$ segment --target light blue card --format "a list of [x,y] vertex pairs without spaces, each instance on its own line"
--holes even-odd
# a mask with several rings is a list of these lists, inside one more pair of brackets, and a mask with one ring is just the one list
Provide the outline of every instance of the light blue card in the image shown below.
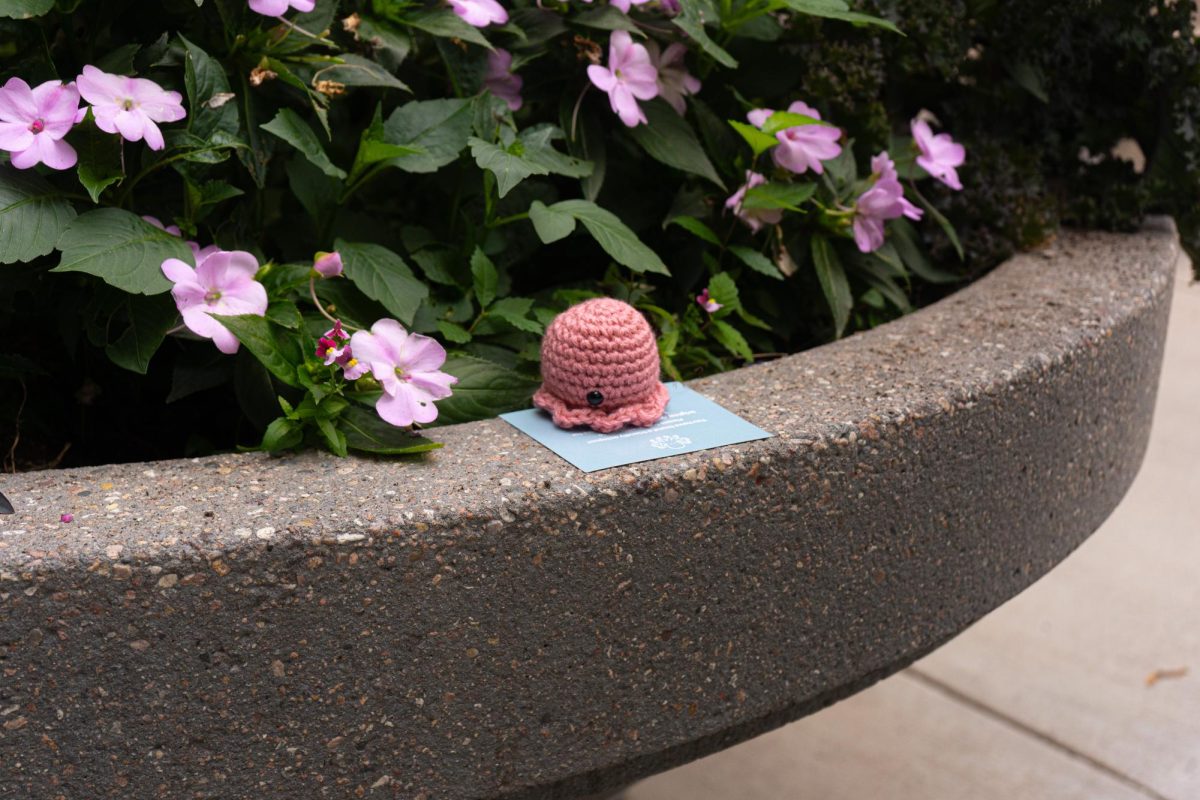
[[649,428],[628,427],[611,434],[598,433],[586,428],[566,430],[555,426],[547,412],[536,409],[501,414],[502,418],[584,472],[591,472],[618,466],[766,438],[771,435],[721,407],[713,401],[678,382],[667,383],[670,396],[663,418]]

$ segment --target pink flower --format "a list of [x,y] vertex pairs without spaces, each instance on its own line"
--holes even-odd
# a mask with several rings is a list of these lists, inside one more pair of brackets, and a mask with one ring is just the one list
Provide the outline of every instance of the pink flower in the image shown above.
[[877,176],[874,184],[857,199],[852,227],[856,244],[863,253],[870,253],[882,246],[885,240],[885,221],[903,216],[919,221],[924,212],[910,203],[905,197],[893,163],[885,151],[873,158],[871,163],[873,175]]
[[633,43],[630,34],[625,31],[616,31],[611,35],[608,66],[590,65],[587,70],[588,77],[594,85],[608,94],[612,109],[629,128],[648,121],[637,101],[652,99],[658,95],[657,72],[651,61],[646,47]]
[[79,93],[92,107],[97,127],[108,133],[118,133],[128,141],[144,140],[152,150],[161,150],[164,146],[163,137],[155,122],[176,122],[186,116],[180,93],[162,89],[159,85],[147,79],[112,75],[87,64],[77,79]]
[[0,149],[10,152],[12,165],[20,169],[30,168],[41,162],[54,169],[65,170],[77,164],[77,154],[73,147],[61,140],[81,117],[79,106],[80,94],[75,84],[49,80],[32,89],[23,79],[12,77],[0,90]]
[[657,72],[657,84],[659,95],[671,105],[682,116],[686,111],[684,96],[697,94],[701,88],[701,82],[687,71],[685,60],[687,49],[682,43],[672,43],[661,53],[657,42],[649,41],[646,46],[650,55],[650,59]]
[[435,420],[438,412],[433,402],[451,396],[451,387],[458,379],[439,370],[446,360],[446,352],[436,340],[420,334],[410,334],[394,319],[381,319],[372,326],[370,332],[358,331],[351,337],[351,345],[357,358],[366,364],[384,391],[375,407],[382,419],[395,426],[408,426],[415,422],[426,423]]
[[470,25],[481,28],[493,23],[504,24],[508,22],[508,12],[495,0],[448,0],[454,12]]
[[253,279],[260,266],[252,254],[242,251],[215,250],[200,260],[195,268],[177,259],[167,259],[161,266],[163,273],[174,283],[172,294],[186,327],[199,336],[212,339],[221,353],[232,354],[238,350],[239,343],[235,336],[218,321],[215,317],[248,314],[265,315],[268,303],[267,293],[262,284]]
[[724,306],[711,299],[707,286],[696,298],[696,302],[707,312],[710,314],[714,313]]
[[337,251],[331,252],[322,252],[315,254],[313,270],[323,278],[333,278],[339,276],[343,273],[343,263],[339,253]]
[[746,209],[743,205],[746,193],[751,188],[766,183],[766,178],[761,174],[747,170],[746,175],[746,183],[727,199],[724,207],[730,210],[750,228],[752,232],[756,233],[766,224],[772,225],[778,223],[782,218],[782,209]]
[[498,48],[487,55],[487,69],[484,79],[484,86],[490,93],[502,100],[507,104],[511,111],[517,111],[523,106],[523,100],[520,93],[523,86],[523,79],[511,71],[511,67],[513,58],[510,52],[502,48]]
[[[772,150],[772,156],[776,164],[797,174],[802,174],[811,168],[816,174],[823,174],[822,161],[838,157],[842,149],[838,142],[841,136],[840,129],[826,125],[811,124],[788,128],[774,134],[780,144]],[[795,101],[788,108],[789,112],[821,120],[821,113],[801,101]],[[747,117],[752,124],[761,128],[775,111],[769,109],[757,109],[748,113]]]
[[649,0],[611,0],[611,5],[624,13],[628,13],[630,9],[631,5],[643,5],[651,1]]
[[286,13],[290,8],[294,8],[298,11],[306,13],[314,10],[316,0],[249,0],[249,7],[257,13],[272,17],[278,17]]
[[[204,258],[220,249],[217,245],[210,245],[202,249],[196,241],[187,240],[185,242],[192,251],[194,259],[197,264]],[[182,238],[182,233],[179,227],[175,225],[166,226],[156,217],[149,215],[143,215],[142,219],[154,226],[172,235]]]
[[322,359],[324,366],[331,366],[335,364],[343,368],[344,377],[348,380],[356,380],[368,371],[368,367],[354,357],[351,346],[345,343],[352,337],[343,330],[341,320],[336,320],[333,328],[325,332],[319,340],[315,355]]
[[60,515],[60,522],[65,523],[72,523],[74,518],[72,513],[65,513]]
[[915,162],[932,176],[936,178],[952,189],[959,190],[963,188],[958,176],[956,168],[965,162],[965,149],[961,144],[954,142],[951,136],[945,133],[934,135],[928,123],[919,119],[914,119],[911,124],[911,128],[915,143],[920,152]]
[[[886,150],[872,158],[871,165],[872,173],[878,176],[878,182],[890,181],[899,184],[899,179],[894,163],[890,158]],[[903,194],[903,190],[901,187],[900,203],[903,216],[916,221],[922,219],[924,213],[923,210],[911,203]]]

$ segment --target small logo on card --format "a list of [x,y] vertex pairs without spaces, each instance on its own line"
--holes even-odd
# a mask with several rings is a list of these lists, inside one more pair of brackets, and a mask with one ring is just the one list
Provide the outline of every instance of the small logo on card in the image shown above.
[[677,450],[685,448],[691,444],[692,440],[687,437],[676,435],[661,435],[650,440],[649,443],[652,447],[662,450]]

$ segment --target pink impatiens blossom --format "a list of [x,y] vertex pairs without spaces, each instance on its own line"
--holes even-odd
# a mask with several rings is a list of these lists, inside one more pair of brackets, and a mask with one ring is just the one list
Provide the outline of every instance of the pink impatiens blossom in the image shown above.
[[950,134],[942,133],[934,135],[928,123],[920,119],[914,119],[911,124],[911,128],[915,143],[920,153],[916,159],[916,163],[932,176],[951,188],[957,190],[963,190],[956,168],[965,162],[965,148],[961,144],[954,142]]
[[852,225],[855,242],[861,252],[870,253],[880,248],[885,240],[885,224],[887,220],[905,216],[918,221],[923,215],[922,210],[912,205],[905,197],[893,163],[885,151],[873,158],[871,164],[873,174],[876,178],[872,186],[858,198]]
[[783,212],[779,209],[745,209],[744,204],[746,192],[753,187],[766,183],[766,178],[761,174],[747,170],[746,175],[746,183],[727,199],[724,207],[730,210],[756,234],[764,225],[773,225],[781,221]]
[[427,423],[436,419],[438,412],[433,402],[451,396],[451,385],[457,382],[457,378],[439,370],[446,360],[446,352],[436,340],[420,334],[410,334],[395,320],[383,319],[376,322],[369,331],[357,331],[351,338],[351,346],[357,359],[366,364],[384,391],[375,407],[380,417],[392,425],[403,427],[415,423]]
[[453,11],[467,23],[475,27],[486,27],[492,23],[505,24],[508,20],[508,12],[495,0],[448,0]]
[[80,94],[75,84],[49,80],[32,89],[23,79],[12,77],[0,90],[0,148],[9,152],[12,166],[24,170],[41,162],[56,170],[68,169],[77,163],[77,154],[73,147],[61,140],[81,117],[79,106]]
[[278,17],[286,13],[290,8],[294,8],[298,11],[305,13],[313,11],[315,7],[315,0],[249,0],[249,7],[257,13],[272,17]]
[[315,255],[313,268],[315,272],[323,278],[333,278],[339,276],[343,273],[343,263],[340,255],[337,251],[331,252],[326,252],[322,251]]
[[493,95],[504,101],[512,112],[518,111],[524,103],[520,92],[523,86],[523,79],[511,71],[513,58],[510,52],[501,48],[497,48],[487,55],[487,69],[484,79],[484,87]]
[[657,83],[659,95],[681,115],[686,113],[685,95],[694,95],[701,90],[701,82],[687,71],[685,57],[688,52],[686,46],[678,42],[670,44],[665,51],[661,51],[657,42],[649,41],[646,46],[650,55],[650,59],[657,72]]
[[152,150],[162,150],[165,144],[162,134],[156,123],[181,121],[186,115],[179,92],[165,90],[149,79],[128,77],[106,73],[88,64],[77,79],[79,94],[91,105],[97,127],[108,133],[118,133],[128,141],[144,140]]
[[628,31],[616,31],[611,35],[608,66],[590,65],[587,70],[588,77],[595,86],[608,94],[611,108],[628,128],[648,121],[637,100],[650,100],[658,95],[657,71],[651,62],[649,53],[645,46],[633,43]]
[[695,298],[697,303],[707,312],[711,314],[721,309],[723,305],[717,302],[710,297],[709,289],[707,287]]
[[264,316],[269,302],[263,285],[253,279],[260,265],[249,252],[216,250],[200,260],[195,268],[177,259],[167,259],[161,266],[162,271],[174,285],[171,292],[186,327],[199,336],[212,339],[221,352],[231,354],[238,350],[239,343],[236,337],[220,323],[219,317],[247,314]]
[[[775,135],[780,144],[772,150],[772,156],[776,164],[797,174],[802,174],[810,169],[817,174],[823,174],[823,161],[835,158],[841,154],[842,149],[838,141],[842,135],[840,129],[827,125],[812,124],[793,127],[778,131]],[[788,112],[821,120],[820,112],[801,101],[795,101],[788,107]],[[760,129],[775,111],[769,109],[757,109],[746,114],[749,121]]]
[[[894,163],[885,150],[872,158],[871,165],[872,173],[878,176],[877,180],[881,182],[888,181],[899,183],[899,178]],[[903,216],[916,221],[922,219],[924,211],[913,204],[904,196],[902,188],[899,200]]]

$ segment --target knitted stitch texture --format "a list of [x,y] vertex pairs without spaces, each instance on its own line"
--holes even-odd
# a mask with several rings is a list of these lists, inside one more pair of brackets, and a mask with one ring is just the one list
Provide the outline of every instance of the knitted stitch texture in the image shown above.
[[613,299],[601,298],[586,301],[570,308],[555,318],[546,331],[541,350],[542,387],[534,394],[533,404],[551,413],[555,424],[565,428],[588,426],[598,432],[611,433],[627,425],[649,427],[661,418],[669,397],[668,389],[659,380],[660,362],[654,333],[646,320],[632,305]]

